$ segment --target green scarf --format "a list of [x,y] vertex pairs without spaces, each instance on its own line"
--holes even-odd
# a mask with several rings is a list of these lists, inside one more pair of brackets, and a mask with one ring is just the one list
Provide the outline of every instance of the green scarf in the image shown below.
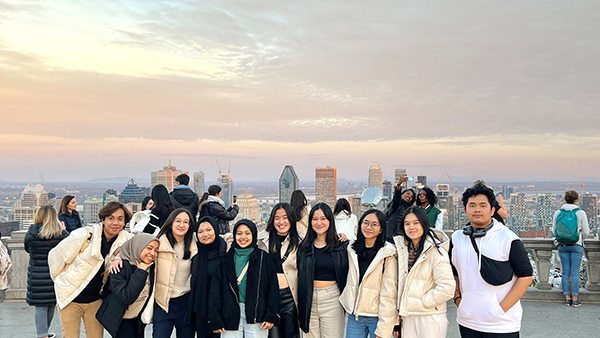
[[[234,262],[236,274],[236,277],[239,277],[246,263],[248,262],[250,254],[254,251],[255,247],[246,248],[242,249],[238,248],[235,248],[234,258]],[[247,272],[238,286],[239,292],[239,302],[245,304]]]

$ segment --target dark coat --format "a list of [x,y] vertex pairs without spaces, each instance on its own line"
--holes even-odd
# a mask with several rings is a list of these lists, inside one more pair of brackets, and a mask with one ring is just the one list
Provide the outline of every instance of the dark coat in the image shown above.
[[[97,319],[110,334],[114,337],[117,333],[122,320],[129,306],[134,303],[145,286],[147,278],[150,274],[150,281],[154,280],[154,264],[150,267],[149,272],[138,268],[134,265],[130,264],[128,260],[123,260],[123,266],[117,274],[110,274],[108,282],[103,293],[104,299],[96,314]],[[149,295],[151,295],[153,290],[153,284],[151,281],[150,286]],[[148,302],[149,296],[141,312],[148,306]]]
[[[246,277],[246,297],[245,304],[247,323],[252,324],[256,323],[269,322],[277,325],[279,321],[278,313],[279,305],[279,290],[276,270],[266,251],[256,248],[249,256],[249,265]],[[225,328],[225,330],[237,330],[240,319],[239,294],[234,262],[234,252],[232,248],[222,259],[212,279],[209,298],[209,308],[208,312],[209,320],[208,324],[211,330]]]
[[48,262],[48,252],[52,249],[61,241],[69,235],[68,231],[63,230],[59,236],[51,239],[43,239],[38,236],[43,225],[37,224],[33,224],[29,228],[24,240],[24,250],[29,253],[29,260],[26,303],[32,306],[50,306],[56,304],[56,297],[54,287],[54,283],[50,276]]
[[193,224],[195,224],[197,220],[198,207],[199,203],[199,198],[197,194],[193,190],[188,187],[182,188],[176,188],[170,193],[170,197],[172,202],[175,209],[181,208],[185,208],[189,210],[194,217]]
[[58,217],[60,221],[64,222],[66,230],[69,233],[76,229],[81,227],[82,226],[82,222],[80,217],[77,211],[73,211],[72,214],[64,214],[60,213],[59,212]]
[[239,210],[239,205],[234,205],[226,209],[218,202],[210,201],[208,202],[204,202],[200,211],[200,218],[206,216],[210,216],[216,219],[218,223],[220,230],[220,234],[224,234],[230,232],[229,221],[235,219],[238,214]]
[[[314,246],[311,245],[307,248],[300,247],[297,256],[298,280],[298,313],[300,324],[300,328],[306,333],[308,333],[312,303],[312,299],[314,287],[314,279],[315,261]],[[348,242],[344,242],[338,244],[331,252],[334,265],[337,285],[341,294],[346,284],[347,276],[349,267],[347,249]]]
[[394,244],[393,236],[404,235],[404,227],[400,223],[400,221],[403,216],[405,211],[414,203],[415,198],[413,195],[413,203],[409,203],[400,197],[405,191],[400,190],[396,189],[391,205],[386,214],[387,223],[386,226],[386,240],[391,243]]

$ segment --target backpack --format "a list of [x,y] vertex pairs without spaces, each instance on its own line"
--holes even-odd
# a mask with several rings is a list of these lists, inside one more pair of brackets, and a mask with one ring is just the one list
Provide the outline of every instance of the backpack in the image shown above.
[[556,240],[559,244],[568,245],[572,245],[579,241],[578,220],[576,213],[581,209],[577,208],[576,209],[569,211],[561,209],[556,219],[555,232],[555,236]]

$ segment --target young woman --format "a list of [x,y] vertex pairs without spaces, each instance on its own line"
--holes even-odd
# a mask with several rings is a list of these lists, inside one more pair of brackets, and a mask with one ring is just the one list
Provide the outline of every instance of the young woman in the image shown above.
[[221,199],[222,195],[222,188],[217,185],[210,185],[207,192],[205,192],[200,199],[199,204],[200,217],[210,216],[216,219],[219,224],[220,234],[225,234],[229,232],[229,222],[235,218],[239,211],[239,207],[236,203],[225,210],[225,202]]
[[142,205],[141,210],[143,211],[147,210],[151,210],[154,204],[153,200],[152,200],[151,196],[145,196],[143,200],[142,201]]
[[308,229],[306,237],[299,248],[297,260],[298,274],[298,308],[300,328],[306,333],[305,337],[339,337],[344,330],[345,323],[344,318],[344,311],[338,299],[346,284],[348,269],[348,256],[346,250],[348,242],[340,242],[335,229],[335,220],[330,207],[324,203],[318,203],[311,210],[309,217],[311,225]]
[[29,253],[29,259],[27,293],[26,300],[30,306],[35,306],[35,321],[38,338],[52,336],[48,331],[55,312],[56,302],[54,283],[50,276],[48,262],[48,253],[52,249],[69,234],[62,226],[58,218],[56,210],[50,205],[44,205],[36,213],[34,220],[34,224],[30,226],[24,240],[24,250]]
[[403,234],[404,227],[400,221],[404,214],[405,210],[414,204],[416,195],[413,189],[402,190],[402,184],[408,181],[408,176],[402,176],[399,180],[395,187],[395,193],[391,205],[387,211],[386,217],[387,221],[387,231],[386,240],[391,243],[394,243],[394,236]]
[[396,251],[395,246],[385,240],[386,228],[385,216],[380,210],[371,209],[364,213],[360,220],[360,230],[355,241],[348,248],[349,271],[346,286],[340,298],[340,302],[348,315],[346,330],[346,338],[360,338],[391,337],[394,326],[398,320],[398,314],[396,306],[398,281]]
[[422,208],[426,213],[428,217],[430,226],[438,230],[443,231],[443,213],[434,205],[437,203],[438,199],[433,190],[428,187],[424,187],[418,194],[418,197],[416,201],[416,205]]
[[[449,239],[442,231],[430,228],[429,220],[425,211],[418,207],[409,207],[401,220],[404,227],[404,235],[394,237],[398,255],[398,294],[397,305],[402,321],[403,337],[445,338],[447,330],[446,301],[452,298],[455,288],[455,282],[450,264],[448,255]],[[398,332],[394,331],[394,336],[398,337]]]
[[[579,196],[577,192],[573,190],[566,191],[564,199],[566,203],[561,208],[555,212],[553,219],[553,229],[556,229],[557,219],[562,221],[563,217],[570,217],[573,213],[577,221],[577,230],[579,234],[579,238],[574,244],[568,245],[558,243],[558,250],[562,267],[562,287],[565,298],[565,306],[580,307],[581,303],[578,299],[580,284],[580,275],[579,275],[582,258],[584,251],[582,234],[589,234],[590,232],[587,216],[583,210],[578,209],[578,200]],[[569,276],[572,280],[569,288]]]
[[141,316],[152,308],[154,280],[154,267],[153,263],[158,254],[159,242],[154,236],[144,233],[140,233],[123,244],[120,248],[120,256],[122,260],[122,267],[117,274],[110,274],[108,282],[104,289],[106,296],[96,314],[97,319],[112,336],[118,338],[143,338],[145,325],[151,321]]
[[278,281],[280,303],[278,312],[280,319],[279,324],[274,326],[269,333],[269,338],[294,338],[299,337],[298,316],[297,312],[298,286],[298,279],[296,263],[297,252],[300,241],[300,237],[297,231],[294,211],[288,203],[278,203],[273,209],[269,218],[266,230],[259,235],[259,247],[268,252],[274,263]]
[[71,195],[66,195],[61,201],[59,209],[58,219],[64,223],[66,229],[69,233],[78,228],[82,227],[82,222],[80,217],[76,209],[77,207],[77,202],[75,196]]
[[225,255],[227,248],[225,241],[219,235],[219,231],[218,222],[212,217],[206,216],[199,219],[197,234],[197,240],[198,253],[192,259],[192,288],[191,293],[192,305],[190,308],[190,317],[195,325],[198,338],[214,337],[219,335],[213,333],[209,325],[208,316],[208,309],[209,305],[208,294],[212,279],[220,263],[221,258]]
[[339,198],[336,202],[334,209],[335,220],[335,224],[336,230],[338,234],[342,233],[345,234],[348,239],[352,241],[356,240],[358,229],[358,223],[356,215],[352,214],[350,205],[348,201],[344,198]]
[[301,236],[305,236],[307,232],[308,226],[308,202],[304,194],[301,190],[296,190],[292,192],[290,204],[295,214],[295,218],[297,221],[297,226],[298,232]]
[[255,225],[251,220],[243,219],[236,223],[233,230],[234,238],[231,250],[223,257],[211,282],[209,298],[209,320],[214,333],[221,333],[222,338],[242,337],[251,338],[261,337],[266,338],[270,329],[278,322],[279,295],[278,291],[277,276],[272,261],[266,252],[257,248],[257,230]]
[[193,217],[188,209],[182,208],[173,211],[166,220],[158,236],[159,242],[159,253],[156,262],[156,285],[153,324],[153,338],[166,338],[170,336],[175,326],[178,338],[195,337],[194,324],[189,322],[186,317],[191,303],[190,297],[191,285],[191,269],[192,259],[197,253],[198,249],[195,244],[194,234],[190,229]]
[[158,235],[158,233],[167,219],[175,209],[169,196],[168,191],[164,185],[158,184],[152,188],[151,195],[151,199],[154,203],[151,210],[150,216],[150,220],[142,232]]

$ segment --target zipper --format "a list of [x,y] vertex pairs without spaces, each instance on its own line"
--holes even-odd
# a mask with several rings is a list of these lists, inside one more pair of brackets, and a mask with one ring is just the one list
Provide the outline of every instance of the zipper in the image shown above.
[[259,276],[257,288],[257,294],[256,301],[254,323],[256,323],[257,311],[259,297],[260,291],[260,284],[262,272],[263,253],[262,251],[261,253],[260,263],[259,272]]
[[228,283],[232,292],[234,293],[236,300],[236,301],[238,304],[239,306],[239,299],[237,293],[236,293],[231,285],[231,283]]

